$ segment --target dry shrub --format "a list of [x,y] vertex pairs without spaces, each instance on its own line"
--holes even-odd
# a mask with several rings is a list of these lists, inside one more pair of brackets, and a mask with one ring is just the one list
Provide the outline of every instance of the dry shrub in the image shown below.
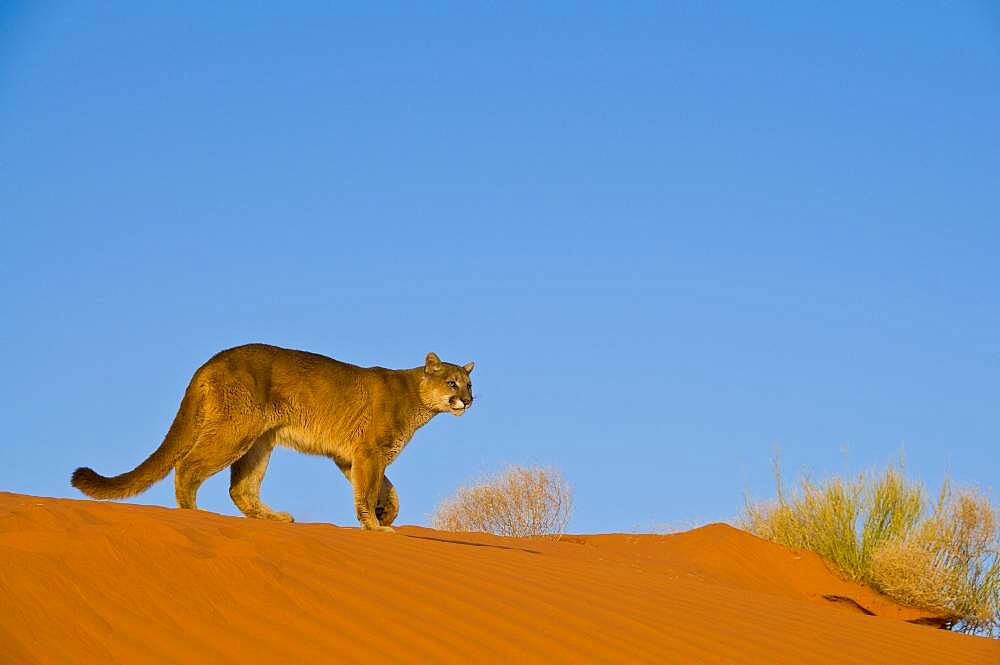
[[439,530],[466,532],[476,531],[511,537],[542,536],[557,536],[563,533],[570,517],[572,498],[569,486],[555,469],[535,466],[527,467],[511,465],[497,474],[482,478],[472,485],[462,487],[453,495],[440,503],[431,518],[432,526]]
[[780,467],[775,460],[778,499],[767,502],[746,502],[740,525],[751,533],[788,546],[816,551],[849,578],[866,583],[905,604],[921,607],[952,618],[954,626],[961,631],[995,635],[1000,627],[1000,570],[998,563],[998,527],[995,508],[978,490],[969,489],[953,492],[946,482],[933,509],[929,511],[923,486],[906,479],[901,468],[892,467],[881,473],[862,473],[852,479],[833,478],[818,484],[803,476],[798,490],[788,494],[782,486]]
[[988,499],[972,488],[952,492],[946,485],[933,512],[918,528],[889,540],[873,553],[870,574],[872,584],[889,595],[907,604],[928,608],[953,617],[966,632],[995,635],[1000,631],[1000,557],[997,550],[998,527],[996,513]]

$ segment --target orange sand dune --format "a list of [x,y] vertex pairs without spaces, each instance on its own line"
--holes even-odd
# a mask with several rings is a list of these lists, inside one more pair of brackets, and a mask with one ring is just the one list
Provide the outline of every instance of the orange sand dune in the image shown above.
[[[396,534],[373,533],[325,524],[280,524],[165,508],[42,498],[0,493],[0,663],[162,662],[199,663],[552,662],[746,664],[1000,663],[1000,642],[959,635],[905,622],[921,613],[897,607],[872,592],[834,577],[813,554],[787,550],[721,524],[671,536],[627,535],[572,536],[560,542],[509,539],[405,527]],[[833,603],[824,596],[851,599]]]

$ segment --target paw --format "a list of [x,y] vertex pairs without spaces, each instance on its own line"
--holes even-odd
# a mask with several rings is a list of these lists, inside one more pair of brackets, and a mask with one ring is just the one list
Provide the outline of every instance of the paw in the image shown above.
[[255,517],[262,519],[291,523],[295,521],[293,516],[287,512],[268,511],[258,513]]
[[379,525],[368,525],[362,524],[362,530],[376,531],[380,532],[389,533],[393,533],[396,531],[392,527]]

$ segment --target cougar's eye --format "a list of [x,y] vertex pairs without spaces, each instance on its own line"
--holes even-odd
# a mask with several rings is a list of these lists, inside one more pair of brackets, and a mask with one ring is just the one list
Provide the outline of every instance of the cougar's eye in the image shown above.
[[447,384],[450,387],[454,389],[457,389],[457,383],[454,381],[448,381]]

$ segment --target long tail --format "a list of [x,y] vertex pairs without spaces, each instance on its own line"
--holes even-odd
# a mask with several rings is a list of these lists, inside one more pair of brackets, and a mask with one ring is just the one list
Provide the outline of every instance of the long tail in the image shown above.
[[175,465],[188,453],[195,443],[196,433],[195,417],[197,409],[194,382],[188,387],[177,414],[161,445],[144,461],[131,471],[112,477],[105,477],[86,467],[77,468],[72,475],[70,484],[94,499],[114,499],[130,497],[140,493],[156,482],[164,478]]

